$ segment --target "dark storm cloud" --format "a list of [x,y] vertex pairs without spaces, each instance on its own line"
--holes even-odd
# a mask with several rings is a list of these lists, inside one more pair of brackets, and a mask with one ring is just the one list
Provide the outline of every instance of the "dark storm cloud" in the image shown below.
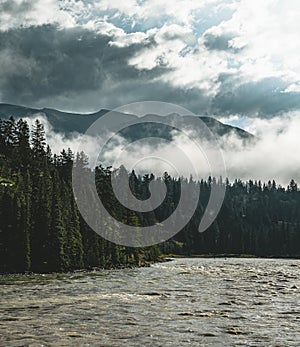
[[0,84],[2,99],[6,102],[37,106],[49,106],[67,109],[92,110],[101,107],[113,107],[118,106],[122,103],[153,99],[181,103],[189,106],[191,98],[198,108],[204,108],[207,103],[197,90],[186,91],[174,88],[162,82],[150,82],[169,70],[165,67],[158,67],[149,71],[141,71],[128,64],[128,59],[138,52],[141,48],[154,44],[152,40],[122,48],[108,44],[112,38],[106,36],[102,36],[94,32],[80,28],[63,29],[59,30],[55,25],[45,25],[26,28],[14,29],[4,32],[0,32],[0,60],[5,68],[1,71]]
[[23,14],[30,11],[35,6],[33,5],[37,2],[34,0],[26,0],[19,2],[17,2],[13,0],[5,0],[7,1],[2,1],[0,4],[0,13],[4,13],[16,15],[21,14]]
[[223,87],[214,99],[212,107],[214,113],[223,114],[241,114],[249,116],[258,115],[262,117],[270,117],[281,113],[300,109],[300,92],[287,92],[283,91],[288,87],[288,84],[279,78],[267,78],[257,82],[241,83],[236,82],[237,86],[233,84],[231,79],[228,77],[223,80],[224,82]]
[[[129,59],[137,54],[146,47],[151,47],[156,44],[152,39],[125,47],[118,47],[110,44],[112,37],[101,35],[81,27],[60,29],[55,24],[12,29],[5,31],[0,31],[0,61],[1,65],[0,84],[0,93],[2,102],[26,105],[36,107],[52,107],[66,110],[81,111],[94,111],[100,108],[113,108],[127,103],[148,100],[157,100],[179,104],[198,114],[215,114],[222,115],[239,113],[249,115],[259,114],[268,117],[281,112],[300,108],[300,93],[284,93],[287,84],[278,79],[266,79],[261,81],[246,84],[241,82],[238,75],[222,74],[219,78],[220,88],[216,97],[208,96],[207,91],[194,88],[177,87],[160,79],[165,73],[170,71],[167,66],[161,65],[151,70],[140,70],[128,64]],[[225,49],[228,45],[229,36],[217,39],[210,38],[210,49]]]
[[[47,96],[76,91],[93,90],[100,87],[107,78],[129,78],[133,73],[133,68],[128,67],[126,60],[136,51],[135,47],[119,49],[120,48],[108,46],[109,38],[105,36],[100,36],[90,31],[78,28],[58,30],[55,26],[49,25],[31,27],[24,29],[15,29],[0,33],[0,52],[6,51],[10,52],[12,64],[17,64],[10,70],[2,74],[4,97],[8,98],[15,97],[22,99],[24,97],[30,101]],[[24,75],[18,64],[30,65],[31,75]],[[14,56],[21,58],[15,62]]]
[[97,35],[93,32],[79,28],[57,30],[57,26],[49,25],[19,29],[15,29],[0,33],[0,51],[2,63],[9,67],[1,72],[0,82],[3,99],[18,102],[33,103],[39,99],[72,93],[77,93],[98,90],[108,81],[116,80],[120,81],[138,77],[138,74],[133,67],[128,66],[127,61],[139,48],[137,44],[126,48],[120,48],[109,45],[110,37]]

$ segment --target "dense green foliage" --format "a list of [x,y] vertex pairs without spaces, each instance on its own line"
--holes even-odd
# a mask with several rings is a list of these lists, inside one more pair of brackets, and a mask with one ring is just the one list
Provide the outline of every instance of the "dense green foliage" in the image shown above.
[[187,245],[186,252],[199,254],[203,253],[226,254],[250,254],[258,256],[264,256],[289,257],[300,256],[300,193],[297,189],[297,185],[293,179],[286,190],[274,181],[263,184],[259,181],[249,181],[245,183],[237,179],[232,184],[226,181],[226,196],[220,212],[216,220],[208,230],[203,233],[199,233],[196,228],[201,217],[201,211],[205,203],[205,195],[209,196],[210,184],[221,184],[213,182],[209,183],[201,182],[201,190],[204,196],[192,220],[177,237]]
[[[113,244],[105,240],[89,228],[79,214],[73,194],[71,182],[71,174],[73,162],[84,167],[87,163],[84,154],[78,154],[75,160],[72,152],[63,150],[60,155],[52,155],[50,148],[46,144],[43,125],[37,120],[31,132],[27,123],[22,120],[15,121],[12,117],[9,121],[0,121],[0,272],[22,272],[29,271],[40,272],[63,271],[95,267],[108,267],[129,265],[157,259],[159,252],[157,247],[152,247],[145,249],[130,249]],[[98,171],[98,181],[107,176],[107,170]]]
[[[189,192],[189,196],[197,193],[196,185],[200,185],[200,195],[195,213],[187,225],[174,237],[172,247],[176,244],[182,246],[175,251],[187,255],[214,254],[227,254],[286,257],[300,256],[300,193],[293,178],[286,189],[277,185],[274,180],[263,184],[259,181],[252,181],[244,182],[236,179],[232,184],[226,179],[224,183],[222,178],[217,179],[209,177],[206,181],[196,182],[191,178],[172,178],[166,172],[162,178],[167,186],[167,194],[162,204],[151,213],[138,213],[139,223],[146,226],[157,222],[161,223],[171,215],[178,205],[181,193],[181,187]],[[214,223],[203,233],[198,232],[198,227],[206,207],[213,185],[224,185],[226,190],[225,198],[221,209]],[[137,177],[133,171],[130,175],[131,189],[136,197],[143,199],[148,197],[147,187],[151,179],[159,179],[152,176]],[[169,245],[161,244],[162,253],[170,253]],[[118,210],[118,204],[116,200],[113,205]]]
[[[167,195],[162,204],[152,212],[138,213],[128,210],[118,203],[112,191],[111,182],[112,168],[96,167],[95,173],[97,188],[104,204],[114,217],[126,224],[137,226],[151,225],[161,222],[171,215],[180,200],[180,185],[188,185],[191,193],[195,191],[195,185],[200,185],[201,192],[197,208],[192,219],[172,240],[161,245],[142,249],[126,248],[106,241],[89,228],[79,214],[73,194],[71,180],[71,173],[73,162],[85,170],[89,170],[86,156],[82,153],[75,155],[70,150],[62,151],[60,155],[53,155],[50,148],[46,145],[44,129],[41,123],[37,120],[31,132],[26,121],[10,119],[5,121],[0,121],[0,272],[17,272],[34,271],[38,272],[65,271],[86,268],[120,266],[139,263],[143,260],[156,260],[160,253],[205,254],[250,254],[262,256],[300,256],[300,193],[293,179],[287,189],[277,186],[275,181],[264,184],[260,182],[244,182],[237,180],[232,183],[210,178],[206,181],[196,182],[191,179],[170,177],[166,172],[162,178],[156,178],[152,175],[137,176],[133,171],[129,176],[131,190],[138,199],[145,199],[149,196],[148,185],[151,180],[163,180],[167,187]],[[198,233],[198,226],[209,197],[212,185],[226,185],[226,194],[224,203],[216,220],[206,232]],[[125,168],[121,167],[117,174],[128,175]]]

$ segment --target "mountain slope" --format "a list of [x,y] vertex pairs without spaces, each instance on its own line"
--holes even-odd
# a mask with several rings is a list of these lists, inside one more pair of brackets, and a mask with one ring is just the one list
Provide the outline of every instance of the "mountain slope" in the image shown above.
[[[67,135],[73,132],[84,133],[94,121],[108,112],[110,110],[102,109],[95,113],[88,114],[70,113],[47,108],[37,109],[2,103],[0,106],[0,118],[7,119],[12,116],[17,119],[23,117],[35,118],[39,115],[45,116],[55,132],[62,132]],[[238,137],[244,140],[250,140],[254,138],[253,135],[240,128],[231,126],[220,122],[212,117],[199,117],[214,134],[221,137],[225,135],[234,134]],[[136,132],[139,132],[139,137],[144,136],[155,136],[159,135],[168,136],[169,130],[163,127],[158,134],[156,129],[152,126],[148,125],[143,127],[133,128],[129,131],[126,132],[129,137],[136,138]],[[160,121],[161,116],[153,115],[145,115],[143,118],[148,121],[151,120],[154,122]],[[120,116],[124,122],[132,120],[136,116],[120,113]],[[183,123],[187,123],[192,119],[191,116],[183,116]],[[166,117],[173,117],[170,115]]]

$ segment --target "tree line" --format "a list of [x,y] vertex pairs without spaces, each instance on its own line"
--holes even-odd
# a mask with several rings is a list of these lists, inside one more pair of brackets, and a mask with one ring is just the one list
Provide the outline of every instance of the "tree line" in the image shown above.
[[[27,122],[21,119],[16,121],[12,118],[6,121],[0,119],[0,272],[40,272],[69,271],[80,269],[98,267],[110,267],[136,265],[149,261],[156,260],[159,255],[159,248],[155,246],[142,249],[128,248],[117,245],[107,241],[91,230],[81,217],[77,208],[72,189],[71,176],[73,161],[82,166],[86,166],[86,156],[82,153],[75,156],[70,149],[64,150],[58,155],[52,153],[50,147],[46,143],[44,126],[37,119],[31,130]],[[103,171],[102,175],[106,175],[108,171]]]
[[[100,267],[126,266],[147,261],[157,260],[160,254],[249,254],[261,256],[300,256],[300,194],[296,182],[292,180],[287,188],[277,185],[274,180],[266,183],[250,180],[246,182],[236,179],[233,183],[226,179],[209,177],[198,182],[182,177],[178,178],[170,177],[167,172],[160,178],[150,174],[139,176],[134,171],[129,174],[123,166],[117,170],[100,166],[95,168],[95,178],[98,192],[105,206],[115,218],[126,224],[141,227],[161,223],[174,212],[180,199],[181,187],[188,186],[190,191],[194,192],[197,184],[201,192],[194,215],[186,226],[170,240],[159,245],[145,248],[133,248],[120,246],[106,240],[90,229],[79,213],[73,193],[71,172],[74,163],[86,170],[91,170],[88,165],[88,159],[84,153],[74,154],[70,149],[64,150],[57,156],[46,143],[44,127],[37,119],[31,130],[26,121],[10,119],[0,121],[0,272],[21,272],[32,271],[37,272],[68,271],[87,268]],[[167,187],[167,194],[161,205],[153,211],[145,213],[128,210],[115,199],[111,184],[112,174],[127,175],[132,193],[139,199],[143,200],[149,197],[149,183],[153,180],[163,180]],[[198,226],[204,212],[213,185],[224,185],[226,189],[225,199],[218,217],[205,233],[198,233]]]

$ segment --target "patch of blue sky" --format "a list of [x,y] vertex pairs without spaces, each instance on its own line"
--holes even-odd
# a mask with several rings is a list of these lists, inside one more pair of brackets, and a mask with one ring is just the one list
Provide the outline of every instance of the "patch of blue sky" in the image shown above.
[[187,45],[189,46],[185,46],[179,53],[180,56],[183,57],[184,57],[188,54],[193,50],[194,45]]
[[245,129],[249,127],[252,123],[253,121],[254,120],[248,117],[242,116],[241,116],[234,118],[235,117],[230,118],[230,115],[228,119],[229,120],[226,120],[222,119],[223,122],[232,126],[242,128],[240,129]]
[[140,19],[142,18],[136,19],[136,18],[123,15],[120,16],[115,18],[111,18],[110,21],[113,24],[123,29],[126,33],[141,32],[146,32],[146,31],[154,28],[158,28],[158,29],[162,27],[166,24],[172,22],[172,18],[169,17],[171,16],[164,15],[157,17],[151,17]]
[[115,26],[124,30],[125,33],[130,33],[138,31],[134,28],[135,24],[135,21],[133,17],[130,17],[120,13],[121,12],[116,11],[114,15],[115,16],[111,16],[108,18],[108,22],[109,22]]
[[[224,21],[230,20],[235,11],[233,8],[224,6],[219,7],[217,11],[213,5],[210,5],[194,13],[193,28],[195,34],[199,37],[201,37],[205,31],[214,26],[218,26],[220,24]],[[233,1],[224,1],[224,4],[228,3],[229,5]]]

